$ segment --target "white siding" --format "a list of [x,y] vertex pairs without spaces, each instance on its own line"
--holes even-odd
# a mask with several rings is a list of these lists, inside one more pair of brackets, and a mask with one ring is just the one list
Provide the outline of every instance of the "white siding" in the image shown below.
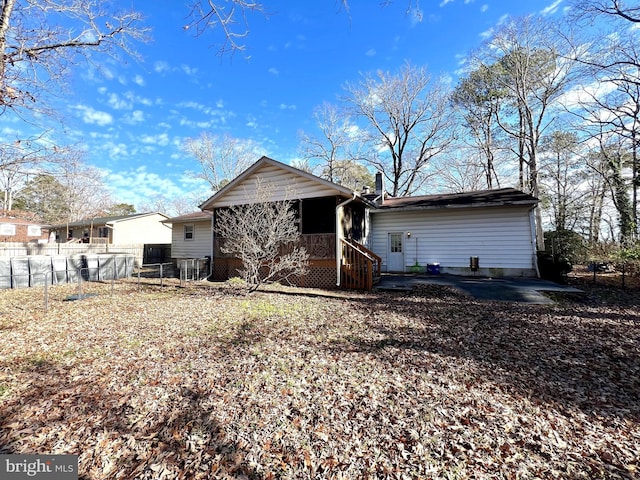
[[215,208],[248,203],[256,194],[256,180],[259,176],[262,183],[274,185],[273,196],[266,201],[291,200],[329,196],[339,194],[338,190],[334,189],[329,186],[270,164],[265,164],[213,203],[207,208]]
[[[188,222],[186,223],[177,223],[173,224],[172,240],[171,245],[171,258],[203,258],[212,254],[212,237],[211,220]],[[194,232],[193,239],[189,240],[184,240],[184,225],[194,225]]]
[[159,214],[153,214],[115,222],[114,224],[112,242],[121,244],[130,243],[156,244],[171,243],[171,230],[170,226],[160,222],[167,219],[167,217]]
[[[534,274],[533,251],[529,212],[524,208],[514,208],[496,207],[492,208],[474,208],[450,210],[396,211],[371,213],[372,231],[370,239],[370,248],[383,259],[382,271],[387,271],[388,232],[404,232],[404,247],[406,271],[417,262],[422,268],[428,264],[439,263],[441,271],[453,273],[469,273],[469,257],[478,256],[482,272],[497,275],[502,271],[506,274]],[[411,232],[411,237],[407,237],[407,232]],[[493,268],[496,272],[488,272]]]

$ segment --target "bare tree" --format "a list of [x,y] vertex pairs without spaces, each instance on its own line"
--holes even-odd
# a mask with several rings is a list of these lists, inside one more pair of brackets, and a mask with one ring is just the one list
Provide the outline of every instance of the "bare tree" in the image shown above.
[[183,145],[184,151],[197,160],[201,167],[201,171],[193,175],[207,182],[214,192],[218,190],[255,162],[262,154],[262,148],[254,141],[235,138],[227,134],[220,136],[204,132],[199,137],[187,139]]
[[441,162],[437,181],[443,190],[453,192],[465,192],[481,190],[487,188],[486,181],[486,165],[476,149],[472,149],[468,147],[459,149],[454,153]]
[[551,227],[557,232],[574,231],[580,227],[586,217],[587,205],[583,184],[585,180],[584,160],[579,149],[578,137],[574,132],[555,130],[543,140],[541,152],[540,173],[541,192],[542,198],[551,212]]
[[202,203],[202,199],[198,198],[194,195],[189,195],[185,197],[173,198],[169,198],[161,194],[156,196],[152,199],[149,199],[138,206],[138,210],[142,212],[159,212],[171,216],[178,216],[193,212],[197,210],[198,205]]
[[12,142],[0,143],[0,185],[3,192],[2,208],[11,211],[14,195],[23,187],[29,176],[35,174],[42,165],[47,163],[51,164],[56,162],[62,150],[55,145],[50,145],[42,141],[43,134],[25,139],[17,139]]
[[182,27],[186,30],[194,30],[197,37],[207,30],[218,28],[222,31],[222,42],[218,50],[219,55],[230,53],[241,52],[245,50],[244,40],[250,32],[248,17],[251,12],[265,14],[264,4],[250,0],[199,0],[192,3],[188,24]]
[[70,222],[91,217],[102,216],[114,203],[106,186],[102,180],[102,174],[97,168],[86,165],[82,160],[82,152],[70,149],[60,152],[61,159],[46,169],[40,169],[31,173],[29,178],[15,198],[15,204],[26,210],[36,213],[45,221],[49,223],[57,223]]
[[329,181],[338,183],[343,176],[339,174],[341,161],[356,161],[362,158],[359,151],[361,144],[357,135],[357,127],[350,122],[347,114],[339,109],[336,105],[326,102],[314,109],[313,116],[322,135],[316,136],[300,131],[299,135],[301,143],[300,148],[302,156],[310,162],[316,162],[322,171],[321,175]]
[[[246,46],[244,42],[250,32],[250,25],[249,18],[251,14],[271,15],[266,9],[264,2],[251,0],[194,0],[191,4],[191,9],[188,23],[182,28],[195,31],[195,35],[199,36],[209,29],[218,29],[221,33],[221,43],[219,43],[218,54],[223,55],[246,51]],[[423,15],[418,0],[407,0],[406,14],[421,21]],[[338,8],[349,14],[350,6],[348,0],[337,0]],[[384,6],[390,4],[391,0],[386,0],[380,3]]]
[[390,195],[394,196],[411,194],[419,190],[433,173],[428,170],[431,161],[448,147],[453,138],[452,123],[447,92],[443,84],[432,80],[425,68],[412,66],[407,62],[396,75],[379,70],[375,75],[367,75],[357,84],[346,84],[347,99],[353,117],[363,119],[366,123],[363,128],[364,140],[372,147],[367,161],[385,176],[391,187]]
[[[600,148],[609,159],[607,168],[601,169],[602,173],[612,175],[604,181],[615,185],[612,189],[612,198],[618,211],[621,239],[627,242],[640,238],[640,214],[638,208],[640,200],[640,42],[636,32],[640,17],[640,6],[619,0],[596,0],[589,2],[575,2],[577,17],[581,20],[593,21],[597,19],[605,20],[605,35],[590,38],[591,50],[588,55],[578,57],[592,83],[584,87],[580,93],[580,110],[572,112],[591,127],[591,136],[601,144],[616,144],[615,151],[624,151],[624,155],[611,154],[612,148]],[[631,196],[629,203],[624,196]]]
[[296,213],[291,200],[269,201],[273,197],[275,186],[257,178],[254,194],[248,195],[248,203],[215,210],[215,231],[221,241],[220,250],[237,258],[242,262],[242,268],[239,272],[247,283],[251,285],[250,291],[254,291],[266,282],[275,281],[287,281],[293,276],[301,276],[307,273],[309,256],[304,247],[299,246],[300,234],[296,220]]
[[46,91],[50,93],[57,88],[62,87],[67,74],[81,57],[89,59],[92,52],[115,55],[118,50],[133,54],[132,41],[145,40],[146,31],[139,26],[141,15],[135,12],[114,13],[108,10],[104,2],[81,0],[0,0],[1,9],[0,16],[0,115],[8,108],[17,111],[47,111],[43,100]]
[[573,5],[574,17],[579,19],[585,17],[591,20],[597,17],[602,16],[618,19],[634,23],[640,23],[640,6],[625,0],[574,0]]
[[507,94],[499,85],[494,77],[496,73],[494,69],[481,65],[478,69],[469,73],[467,77],[462,78],[452,94],[452,102],[462,116],[466,129],[471,133],[472,143],[484,159],[483,166],[486,188],[490,189],[494,187],[494,181],[496,186],[500,187],[500,179],[495,165],[496,153],[496,144],[497,116],[501,108],[501,103]]
[[[488,69],[493,72],[489,77],[503,96],[500,110],[495,117],[498,125],[511,140],[511,148],[519,162],[519,187],[537,197],[540,195],[538,180],[539,176],[538,153],[543,132],[548,129],[556,118],[553,114],[558,100],[571,84],[574,64],[568,53],[560,54],[568,49],[553,33],[557,26],[550,22],[532,17],[525,17],[505,22],[492,36],[472,60],[477,69]],[[544,248],[541,210],[536,208],[536,236],[538,249]]]

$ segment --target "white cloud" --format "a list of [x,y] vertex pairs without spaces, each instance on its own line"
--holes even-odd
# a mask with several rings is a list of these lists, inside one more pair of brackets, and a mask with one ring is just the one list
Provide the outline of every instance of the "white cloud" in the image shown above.
[[115,78],[115,74],[108,68],[103,66],[100,69],[100,71],[105,78],[109,80],[111,80]]
[[190,76],[194,76],[197,74],[198,70],[198,69],[185,64],[182,64],[181,67],[182,71],[187,75]]
[[246,124],[244,125],[250,128],[257,128],[258,126],[257,118],[252,115],[248,115]]
[[449,3],[451,3],[455,0],[442,0],[440,4],[438,5],[441,7],[443,7]]
[[279,71],[279,70],[273,67],[272,67],[268,69],[268,71],[269,73],[275,76],[278,76],[280,72]]
[[377,52],[376,51],[374,48],[370,48],[365,54],[367,57],[371,57],[375,56]]
[[111,93],[108,98],[107,102],[113,109],[118,110],[127,110],[132,108],[132,105],[130,101],[123,99],[116,93]]
[[96,110],[90,106],[82,105],[76,105],[74,108],[82,113],[82,118],[85,123],[90,124],[96,124],[100,126],[105,126],[111,124],[113,121],[113,117],[109,113]]
[[136,100],[143,105],[147,106],[151,106],[153,105],[153,101],[149,99],[142,97],[137,97]]
[[418,24],[421,23],[424,17],[423,11],[421,9],[416,7],[417,8],[411,8],[410,12],[409,13],[410,18],[411,26],[414,27]]
[[546,7],[542,10],[540,11],[541,15],[548,15],[557,12],[559,6],[562,2],[564,0],[556,0],[550,5]]
[[138,74],[139,75],[135,75],[133,82],[140,86],[144,86],[145,85],[145,81],[143,77],[142,76]]
[[144,121],[145,119],[144,113],[140,110],[135,110],[134,112],[133,110],[131,117],[129,117],[130,122],[133,123],[140,123]]
[[484,13],[488,11],[489,7],[489,5],[487,4],[483,4],[480,9],[481,13]]
[[169,136],[165,133],[155,135],[144,135],[139,138],[142,143],[161,146],[165,146],[169,145]]
[[558,102],[570,110],[577,109],[586,103],[591,103],[595,99],[601,98],[617,89],[616,85],[612,82],[593,81],[593,83],[586,85],[580,85],[570,90],[561,96],[558,100]]
[[[481,38],[485,39],[489,38],[493,35],[495,31],[495,27],[491,27],[480,34]],[[509,19],[509,15],[507,14],[503,14],[499,19],[497,23],[497,27],[503,24]]]
[[170,67],[168,63],[164,61],[156,61],[154,64],[154,71],[157,73],[165,73],[170,71]]
[[158,197],[159,191],[165,198],[182,198],[191,193],[191,188],[185,188],[168,178],[146,171],[146,167],[142,166],[135,169],[119,172],[107,172],[105,182],[113,192],[115,198],[126,203],[131,203],[137,206],[145,204],[152,203],[154,199]]
[[123,143],[107,142],[102,143],[103,149],[107,151],[108,155],[111,159],[115,159],[128,158],[129,156],[127,145]]
[[296,105],[292,104],[293,105],[289,105],[282,103],[279,105],[280,110],[296,110]]

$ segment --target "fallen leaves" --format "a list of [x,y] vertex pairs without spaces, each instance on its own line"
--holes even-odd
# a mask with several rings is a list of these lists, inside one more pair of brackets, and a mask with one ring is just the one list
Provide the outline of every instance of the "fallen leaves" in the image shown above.
[[68,292],[63,285],[52,288],[49,314],[44,315],[38,291],[6,291],[0,295],[0,453],[74,453],[80,455],[80,474],[91,479],[287,478],[637,478],[640,453],[640,336],[636,303],[599,305],[581,297],[550,306],[478,303],[445,288],[431,286],[411,294],[375,294],[341,298],[271,293],[242,297],[218,289],[135,287],[119,283],[114,293],[99,284],[85,287],[98,295],[79,302],[62,302]]

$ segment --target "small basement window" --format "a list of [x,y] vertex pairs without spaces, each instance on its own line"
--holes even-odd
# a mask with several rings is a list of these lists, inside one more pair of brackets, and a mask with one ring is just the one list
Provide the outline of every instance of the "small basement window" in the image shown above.
[[193,240],[194,238],[194,225],[192,224],[186,224],[188,225],[184,225],[184,240]]

